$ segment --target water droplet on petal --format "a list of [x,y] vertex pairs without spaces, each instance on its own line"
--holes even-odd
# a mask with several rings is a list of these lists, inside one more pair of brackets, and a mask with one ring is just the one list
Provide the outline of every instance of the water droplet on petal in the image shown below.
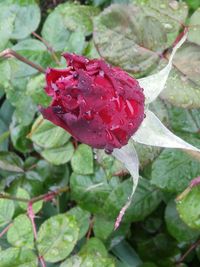
[[113,141],[114,138],[113,137],[112,133],[108,130],[106,130],[106,137],[109,141]]
[[90,110],[88,111],[86,111],[83,115],[83,117],[87,120],[92,120],[94,117],[94,115],[92,111]]
[[134,109],[130,101],[128,100],[126,100],[127,108],[126,107],[127,115],[131,117],[134,115]]
[[99,73],[100,76],[103,77],[104,77],[104,71],[100,70]]
[[120,125],[124,125],[124,120],[120,119]]

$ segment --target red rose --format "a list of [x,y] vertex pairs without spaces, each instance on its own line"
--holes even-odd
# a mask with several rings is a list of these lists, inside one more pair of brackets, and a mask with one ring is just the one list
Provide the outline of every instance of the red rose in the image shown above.
[[55,69],[47,69],[46,74],[46,93],[52,97],[52,104],[47,108],[41,108],[41,112],[46,119],[63,128],[79,141],[95,148],[99,148],[104,149],[108,152],[112,152],[113,148],[119,148],[127,144],[128,140],[136,131],[140,125],[144,117],[144,97],[143,90],[135,79],[131,77],[125,72],[119,68],[111,66],[102,59],[98,59],[90,60],[82,56],[66,53],[64,55],[69,67],[63,70]]

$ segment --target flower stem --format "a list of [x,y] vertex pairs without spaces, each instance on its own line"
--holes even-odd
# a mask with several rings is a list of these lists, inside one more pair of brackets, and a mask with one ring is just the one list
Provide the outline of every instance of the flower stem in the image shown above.
[[15,57],[15,58],[36,69],[40,72],[43,73],[45,73],[45,69],[39,65],[31,61],[14,51],[15,50],[9,49],[7,49],[3,51],[0,54],[0,58],[4,58]]

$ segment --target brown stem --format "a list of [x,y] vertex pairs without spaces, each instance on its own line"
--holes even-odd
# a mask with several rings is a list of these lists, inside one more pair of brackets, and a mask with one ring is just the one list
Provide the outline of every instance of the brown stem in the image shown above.
[[47,193],[36,197],[34,197],[30,199],[17,197],[15,196],[8,195],[4,193],[0,193],[0,200],[1,198],[5,199],[9,199],[11,200],[18,201],[28,203],[30,202],[33,203],[40,201],[40,200],[49,201],[57,195],[62,193],[65,192],[69,191],[69,187],[62,187],[64,188],[60,188],[54,191],[50,192]]
[[90,221],[89,227],[86,238],[88,241],[92,233],[92,231],[94,224],[94,218],[92,217],[91,216]]
[[7,49],[5,50],[0,53],[0,58],[3,57],[5,58],[14,57],[23,62],[26,64],[27,64],[36,69],[40,72],[43,73],[45,73],[45,69],[39,65],[31,61],[14,51],[15,50],[9,49]]
[[39,256],[39,259],[42,267],[46,267],[46,264],[44,260],[43,256]]
[[51,54],[53,58],[56,63],[56,64],[60,65],[60,61],[58,59],[58,57],[57,57],[55,52],[53,48],[48,42],[35,32],[32,32],[33,35],[37,38],[42,41],[47,48]]
[[24,202],[28,203],[30,200],[31,199],[22,198],[8,195],[4,193],[0,193],[0,200],[1,198],[4,199],[8,199],[16,201]]
[[192,250],[193,250],[198,246],[200,245],[200,240],[198,240],[198,241],[191,245],[188,249],[181,257],[178,261],[177,263],[178,265],[182,263]]

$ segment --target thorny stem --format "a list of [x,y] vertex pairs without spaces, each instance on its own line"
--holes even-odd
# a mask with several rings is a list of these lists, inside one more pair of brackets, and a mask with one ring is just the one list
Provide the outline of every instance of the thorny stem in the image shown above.
[[37,238],[37,232],[35,222],[34,220],[35,216],[33,209],[33,203],[30,201],[28,204],[27,213],[32,225],[34,236],[35,241]]
[[5,58],[14,57],[23,62],[26,64],[27,64],[36,69],[40,72],[43,73],[45,73],[45,69],[39,65],[31,61],[14,51],[15,50],[9,49],[7,49],[1,52],[0,53],[0,58],[4,57]]
[[55,52],[52,46],[50,46],[50,44],[48,42],[35,32],[32,32],[33,35],[37,38],[42,41],[47,48],[51,54],[53,58],[56,63],[56,64],[60,65],[60,61],[58,59],[58,57],[57,57]]
[[[35,215],[33,209],[33,202],[31,201],[29,201],[27,210],[27,214],[31,222],[34,236],[34,239],[36,242],[37,238],[37,231],[35,221]],[[40,262],[42,267],[46,267],[45,260],[44,262],[43,256],[39,255],[38,258]]]
[[189,254],[190,252],[200,245],[200,240],[198,240],[198,241],[191,245],[186,252],[182,255],[180,259],[178,260],[177,265],[181,264]]

